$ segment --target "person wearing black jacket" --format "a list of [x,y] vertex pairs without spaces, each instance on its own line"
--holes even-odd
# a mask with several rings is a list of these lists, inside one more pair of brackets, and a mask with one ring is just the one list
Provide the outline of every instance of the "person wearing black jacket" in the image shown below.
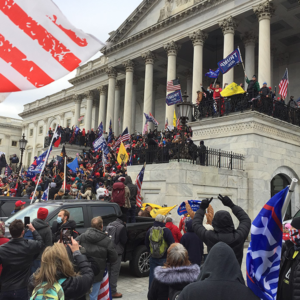
[[113,263],[117,261],[118,255],[115,249],[113,242],[103,231],[103,221],[101,217],[94,217],[91,222],[91,227],[86,232],[82,234],[78,237],[76,239],[82,247],[84,247],[87,255],[92,257],[97,263],[100,269],[99,274],[94,278],[92,290],[90,294],[90,300],[97,300],[100,288],[101,282],[103,279],[104,272],[106,267],[106,263]]
[[218,242],[211,250],[202,268],[197,282],[190,284],[184,288],[177,299],[178,300],[195,300],[193,299],[210,300],[260,300],[245,284],[243,276],[239,265],[236,259],[233,251],[229,246],[222,242]]
[[[74,267],[69,258],[65,245],[58,243],[54,244],[52,247],[48,247],[44,252],[42,256],[42,263],[40,271],[33,274],[29,280],[28,289],[28,294],[32,295],[39,289],[40,285],[44,282],[48,283],[49,276],[53,276],[55,277],[50,279],[54,281],[61,279],[66,279],[61,285],[63,290],[65,299],[66,300],[84,299],[86,294],[90,291],[94,277],[94,273],[91,265],[86,256],[81,254],[79,250],[79,244],[72,237],[72,244],[67,245],[73,254]],[[50,270],[54,265],[56,269],[56,274],[53,274]],[[53,286],[49,285],[48,290]],[[21,298],[24,300],[28,298]]]
[[5,155],[3,152],[0,156],[0,175],[2,174],[2,170],[4,167],[4,170],[7,164],[6,160]]
[[237,229],[235,229],[231,215],[226,211],[218,211],[214,216],[212,223],[214,230],[207,231],[203,225],[203,220],[205,212],[209,205],[212,200],[207,199],[202,201],[199,210],[197,211],[193,220],[193,227],[194,231],[199,237],[207,246],[209,252],[215,244],[221,241],[225,243],[230,246],[233,250],[240,265],[242,264],[244,244],[248,235],[250,231],[251,225],[251,221],[249,217],[245,211],[240,207],[234,204],[231,199],[227,196],[223,197],[224,196],[219,195],[219,200],[221,200],[224,206],[226,206],[232,209],[232,213],[236,216],[240,223]]
[[126,175],[124,184],[129,188],[130,192],[130,199],[131,207],[127,212],[127,223],[135,223],[136,221],[136,201],[137,191],[137,187],[136,185],[132,183],[132,180],[130,176],[127,176]]
[[1,276],[1,291],[0,300],[21,300],[28,299],[27,288],[28,281],[30,274],[30,268],[34,259],[40,252],[44,246],[42,238],[31,224],[27,225],[33,236],[33,240],[27,240],[23,238],[25,232],[24,229],[24,224],[22,220],[16,219],[9,225],[9,229],[12,239],[8,242],[0,247],[0,262],[3,268]]

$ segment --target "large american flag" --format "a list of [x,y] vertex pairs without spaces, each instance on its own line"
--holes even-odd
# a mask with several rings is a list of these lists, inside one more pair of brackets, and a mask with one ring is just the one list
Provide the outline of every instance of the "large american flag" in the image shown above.
[[125,143],[123,142],[128,141],[130,140],[130,135],[128,131],[128,128],[126,128],[123,132],[121,136],[119,137],[114,146],[114,150],[115,149],[121,144],[121,142]]
[[282,79],[281,80],[279,84],[279,93],[282,97],[284,100],[287,96],[288,84],[289,84],[288,75],[288,69],[286,69]]
[[12,92],[40,88],[66,75],[70,72],[77,68],[99,51],[103,44],[95,38],[74,27],[67,19],[52,0],[35,1],[13,0],[0,0],[0,93]]
[[179,90],[181,90],[181,86],[179,80],[180,79],[174,79],[176,80],[171,80],[167,82],[167,92],[173,92]]
[[138,207],[141,207],[142,205],[141,192],[143,180],[145,169],[145,163],[144,165],[137,177],[136,182],[137,190],[136,203]]
[[101,283],[99,292],[97,300],[111,300],[112,298],[111,291],[110,293],[109,279],[109,275],[107,270],[105,270],[102,282]]

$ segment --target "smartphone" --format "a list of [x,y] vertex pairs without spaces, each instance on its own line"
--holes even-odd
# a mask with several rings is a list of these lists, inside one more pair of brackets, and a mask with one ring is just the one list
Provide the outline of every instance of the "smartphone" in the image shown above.
[[67,245],[68,244],[72,244],[71,237],[72,236],[71,233],[71,229],[63,229],[60,234],[60,242]]
[[25,229],[27,225],[30,224],[30,217],[24,217],[24,223]]

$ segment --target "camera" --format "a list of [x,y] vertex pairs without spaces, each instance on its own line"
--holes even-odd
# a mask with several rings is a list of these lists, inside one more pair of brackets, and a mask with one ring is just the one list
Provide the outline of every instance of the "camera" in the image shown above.
[[71,229],[62,229],[60,235],[60,242],[61,242],[66,245],[71,244],[72,244],[72,240],[71,239],[72,235],[71,233]]

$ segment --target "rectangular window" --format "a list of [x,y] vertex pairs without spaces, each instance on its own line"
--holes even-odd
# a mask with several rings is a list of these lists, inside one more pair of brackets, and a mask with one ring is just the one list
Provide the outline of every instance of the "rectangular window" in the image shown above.
[[[68,207],[63,208],[67,210],[68,210],[70,214],[70,220],[74,220],[76,224],[76,228],[80,227],[84,227],[84,221],[83,212],[83,208],[81,207],[74,207],[70,208]],[[49,226],[51,227],[53,223],[53,221],[56,221],[57,217],[57,215],[55,215],[49,222]]]
[[71,119],[67,119],[67,128],[68,126],[71,127]]
[[12,145],[11,143],[12,147],[17,147],[17,141],[12,141]]
[[0,146],[2,143],[2,139],[0,139]]
[[29,134],[32,138],[33,134],[33,129],[30,129],[30,134]]
[[43,134],[43,126],[40,126],[39,129],[39,134]]

